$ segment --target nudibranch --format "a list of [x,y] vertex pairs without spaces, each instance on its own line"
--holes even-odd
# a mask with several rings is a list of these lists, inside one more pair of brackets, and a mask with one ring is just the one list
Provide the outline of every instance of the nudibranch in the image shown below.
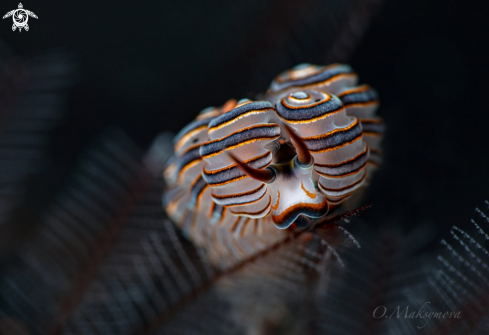
[[221,108],[211,107],[203,110],[196,119],[180,131],[174,139],[175,155],[163,174],[168,185],[164,195],[164,205],[169,216],[193,242],[203,245],[215,255],[233,254],[237,257],[248,255],[268,242],[279,239],[291,225],[298,227],[310,224],[344,204],[368,184],[373,172],[381,162],[380,143],[384,129],[382,119],[375,115],[379,102],[377,92],[368,85],[357,86],[358,78],[350,66],[339,64],[324,66],[302,64],[277,76],[264,96],[264,100],[256,101],[245,99],[238,101],[230,100]]

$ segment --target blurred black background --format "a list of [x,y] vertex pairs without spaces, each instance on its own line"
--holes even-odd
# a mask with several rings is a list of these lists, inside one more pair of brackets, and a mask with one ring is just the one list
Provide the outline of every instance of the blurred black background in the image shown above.
[[[48,167],[33,181],[28,195],[32,208],[22,208],[36,216],[69,176],[81,152],[104,129],[111,125],[120,126],[142,149],[147,148],[159,132],[166,130],[176,132],[193,119],[200,110],[211,105],[220,105],[230,98],[252,97],[265,90],[275,75],[299,63],[307,62],[319,64],[340,61],[350,63],[360,76],[361,83],[368,83],[377,89],[382,100],[379,114],[383,116],[388,128],[384,141],[385,161],[371,186],[366,203],[374,203],[374,208],[364,215],[372,224],[393,226],[399,224],[407,229],[417,225],[434,224],[442,231],[452,225],[468,221],[476,205],[489,196],[489,115],[486,105],[489,47],[487,42],[489,22],[481,1],[401,0],[335,2],[326,0],[174,1],[115,2],[77,1],[31,1],[23,2],[24,8],[37,13],[39,20],[30,19],[30,32],[11,32],[11,19],[1,20],[0,39],[18,55],[27,58],[52,48],[63,48],[73,52],[78,66],[77,84],[70,90],[66,119],[51,135]],[[345,40],[352,43],[351,52],[336,54],[331,49],[344,29],[358,31]],[[4,13],[18,7],[17,2],[2,1],[0,8]],[[354,16],[355,8],[372,9]],[[370,19],[368,27],[354,22]]]

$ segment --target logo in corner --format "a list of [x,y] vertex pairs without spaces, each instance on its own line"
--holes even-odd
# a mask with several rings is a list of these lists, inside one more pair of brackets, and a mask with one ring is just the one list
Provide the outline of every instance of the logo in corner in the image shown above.
[[22,3],[19,3],[18,8],[13,10],[9,12],[3,16],[3,19],[7,18],[11,16],[13,17],[13,20],[12,31],[14,31],[18,28],[20,33],[22,29],[23,27],[27,32],[29,29],[29,27],[27,23],[28,21],[28,17],[30,16],[37,19],[38,17],[33,12],[23,9],[23,7]]

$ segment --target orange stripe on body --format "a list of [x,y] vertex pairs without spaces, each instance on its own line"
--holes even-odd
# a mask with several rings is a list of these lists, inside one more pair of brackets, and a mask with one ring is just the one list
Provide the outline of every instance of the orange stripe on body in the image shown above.
[[280,193],[277,189],[277,201],[275,205],[270,207],[272,208],[272,209],[276,211],[278,209],[280,198]]
[[260,109],[254,110],[249,111],[239,115],[232,119],[228,121],[213,127],[210,127],[208,130],[209,134],[224,127],[239,120],[240,119],[247,116],[251,114],[258,114],[263,113],[275,110],[271,107],[268,107],[261,110]]
[[367,144],[365,150],[360,153],[357,155],[349,159],[339,163],[327,164],[314,163],[315,166],[322,167],[333,168],[341,166],[348,163],[352,162],[357,159],[361,156],[365,154],[368,150],[368,146]]
[[338,128],[333,130],[329,132],[318,135],[307,137],[305,137],[301,138],[305,141],[312,140],[320,140],[335,134],[335,133],[348,131],[349,130],[358,125],[359,121],[356,117],[354,122],[344,128]]
[[[203,126],[198,127],[190,131],[181,138],[175,145],[175,151],[179,151],[180,149],[188,139],[193,136],[197,133],[203,130],[207,129],[207,125],[203,125]],[[195,144],[194,146],[191,147],[195,148],[196,146]],[[197,146],[201,146],[199,145],[201,144],[197,145]],[[187,149],[186,152],[188,151]]]
[[326,114],[313,118],[306,120],[292,120],[286,119],[281,116],[277,114],[281,120],[282,120],[287,123],[294,124],[309,123],[314,122],[318,120],[323,119],[330,116],[341,112],[345,110],[346,109],[343,105],[340,109],[328,112]]
[[306,189],[305,188],[302,181],[301,182],[301,186],[302,190],[306,193],[306,195],[312,199],[316,198],[317,196],[317,191],[313,192],[315,193],[310,192]]
[[269,196],[269,201],[267,205],[261,210],[254,212],[246,212],[244,211],[240,212],[236,212],[232,211],[230,212],[236,215],[251,215],[255,216],[256,215],[260,215],[264,213],[267,209],[269,209],[271,202],[271,196]]

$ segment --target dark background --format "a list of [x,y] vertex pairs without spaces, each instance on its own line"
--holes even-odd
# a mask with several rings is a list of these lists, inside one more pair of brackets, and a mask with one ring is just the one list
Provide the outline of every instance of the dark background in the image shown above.
[[[475,206],[488,197],[489,134],[489,117],[486,106],[489,46],[487,42],[489,21],[482,1],[438,1],[420,0],[344,1],[340,2],[313,0],[193,1],[97,2],[77,1],[23,1],[24,9],[34,11],[40,19],[29,19],[30,32],[11,32],[12,19],[1,20],[0,37],[16,54],[27,58],[52,48],[64,48],[73,52],[79,68],[77,84],[70,90],[67,119],[51,135],[49,168],[29,188],[30,203],[40,211],[69,176],[81,152],[101,131],[111,125],[121,127],[141,148],[147,148],[158,133],[165,130],[176,132],[193,119],[200,110],[211,105],[220,105],[230,98],[251,97],[265,90],[275,75],[299,63],[308,62],[319,64],[341,61],[350,63],[359,74],[361,83],[368,83],[377,89],[382,100],[379,114],[383,116],[388,128],[384,139],[385,161],[372,184],[366,203],[374,203],[374,208],[364,215],[372,224],[406,227],[434,224],[443,232],[450,226],[468,221]],[[348,52],[332,53],[332,45],[352,43]],[[16,2],[3,1],[0,8],[4,13],[17,7]],[[338,36],[349,29],[355,32],[339,43]],[[367,28],[361,21],[371,21]]]

